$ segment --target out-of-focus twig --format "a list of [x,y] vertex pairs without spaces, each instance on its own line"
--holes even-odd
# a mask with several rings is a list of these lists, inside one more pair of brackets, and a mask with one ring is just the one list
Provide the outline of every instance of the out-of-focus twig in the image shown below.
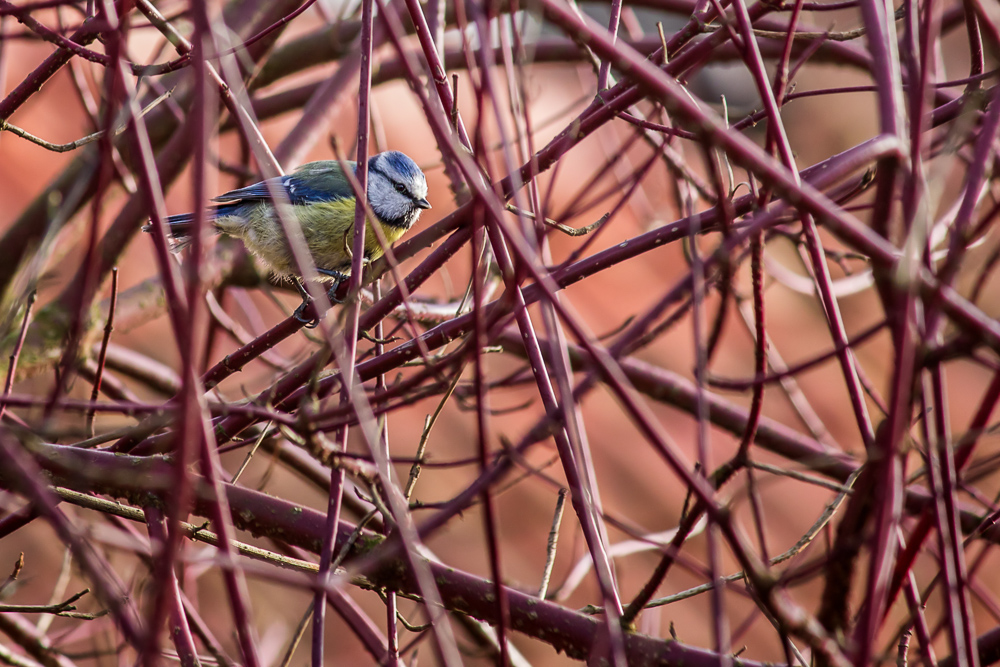
[[[75,150],[104,138],[108,131],[101,130],[79,139],[63,144],[55,144],[40,138],[0,118],[0,132],[8,131],[49,151],[60,153]],[[161,102],[169,97],[173,91],[168,90],[142,109],[140,117],[145,116]],[[114,137],[121,134],[127,129],[129,120],[124,120],[109,131]]]
[[[103,376],[107,355],[107,351],[113,329],[115,312],[118,295],[118,271],[116,267],[112,272],[111,295],[106,323],[98,357],[96,370],[90,400],[95,403],[101,390]],[[86,416],[86,430],[89,437],[93,437],[94,411],[90,410]]]
[[[20,330],[17,338],[9,357],[7,373],[2,396],[6,396],[10,394],[13,386],[18,359],[23,346],[28,326],[30,321],[32,308],[36,298],[36,292],[32,291],[29,295],[25,305],[24,313]],[[6,402],[0,405],[0,420],[3,419],[6,409]]]

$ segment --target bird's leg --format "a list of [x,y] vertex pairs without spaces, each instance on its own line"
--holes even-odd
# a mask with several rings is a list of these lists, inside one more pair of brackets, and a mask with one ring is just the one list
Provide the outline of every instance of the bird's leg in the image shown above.
[[319,268],[317,268],[317,272],[323,275],[333,278],[335,282],[328,290],[328,297],[333,304],[343,304],[343,301],[337,298],[336,294],[341,284],[349,279],[347,275],[339,271]]
[[300,294],[303,300],[299,307],[293,312],[293,317],[300,322],[303,322],[305,327],[311,329],[319,325],[319,318],[307,319],[304,316],[305,310],[313,300],[312,297],[304,286],[300,278],[293,278],[293,283]]

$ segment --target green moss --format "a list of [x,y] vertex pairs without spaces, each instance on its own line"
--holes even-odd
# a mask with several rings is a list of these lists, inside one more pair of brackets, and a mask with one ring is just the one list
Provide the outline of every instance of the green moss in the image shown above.
[[376,534],[362,534],[355,543],[353,550],[355,554],[360,555],[367,554],[380,545],[386,540],[385,536]]

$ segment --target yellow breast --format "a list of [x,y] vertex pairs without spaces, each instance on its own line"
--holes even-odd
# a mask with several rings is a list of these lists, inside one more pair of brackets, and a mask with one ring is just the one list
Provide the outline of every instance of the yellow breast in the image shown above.
[[[292,211],[299,225],[316,267],[346,273],[350,271],[355,207],[354,199],[344,199],[335,201],[293,206]],[[249,250],[263,260],[276,273],[282,275],[295,275],[294,261],[280,221],[269,204],[260,204],[244,216],[221,216],[214,222],[220,231],[241,239]],[[365,242],[365,256],[370,260],[377,259],[385,253],[369,217],[366,225]],[[387,244],[391,245],[406,233],[406,229],[377,223]]]

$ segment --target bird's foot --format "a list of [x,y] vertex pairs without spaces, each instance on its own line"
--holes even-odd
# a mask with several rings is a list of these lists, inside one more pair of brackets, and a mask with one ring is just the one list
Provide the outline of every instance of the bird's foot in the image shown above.
[[319,318],[309,318],[305,316],[306,310],[313,304],[313,300],[310,298],[303,301],[297,309],[293,313],[293,317],[298,321],[304,323],[304,328],[313,329],[317,327],[319,323]]
[[337,305],[342,305],[344,300],[337,298],[336,294],[341,285],[349,279],[349,276],[339,271],[321,268],[316,271],[321,274],[334,279],[334,283],[328,290],[327,295],[332,304]]
[[331,286],[328,291],[327,295],[332,305],[341,305],[345,302],[336,296],[336,294],[342,283],[340,280]]

